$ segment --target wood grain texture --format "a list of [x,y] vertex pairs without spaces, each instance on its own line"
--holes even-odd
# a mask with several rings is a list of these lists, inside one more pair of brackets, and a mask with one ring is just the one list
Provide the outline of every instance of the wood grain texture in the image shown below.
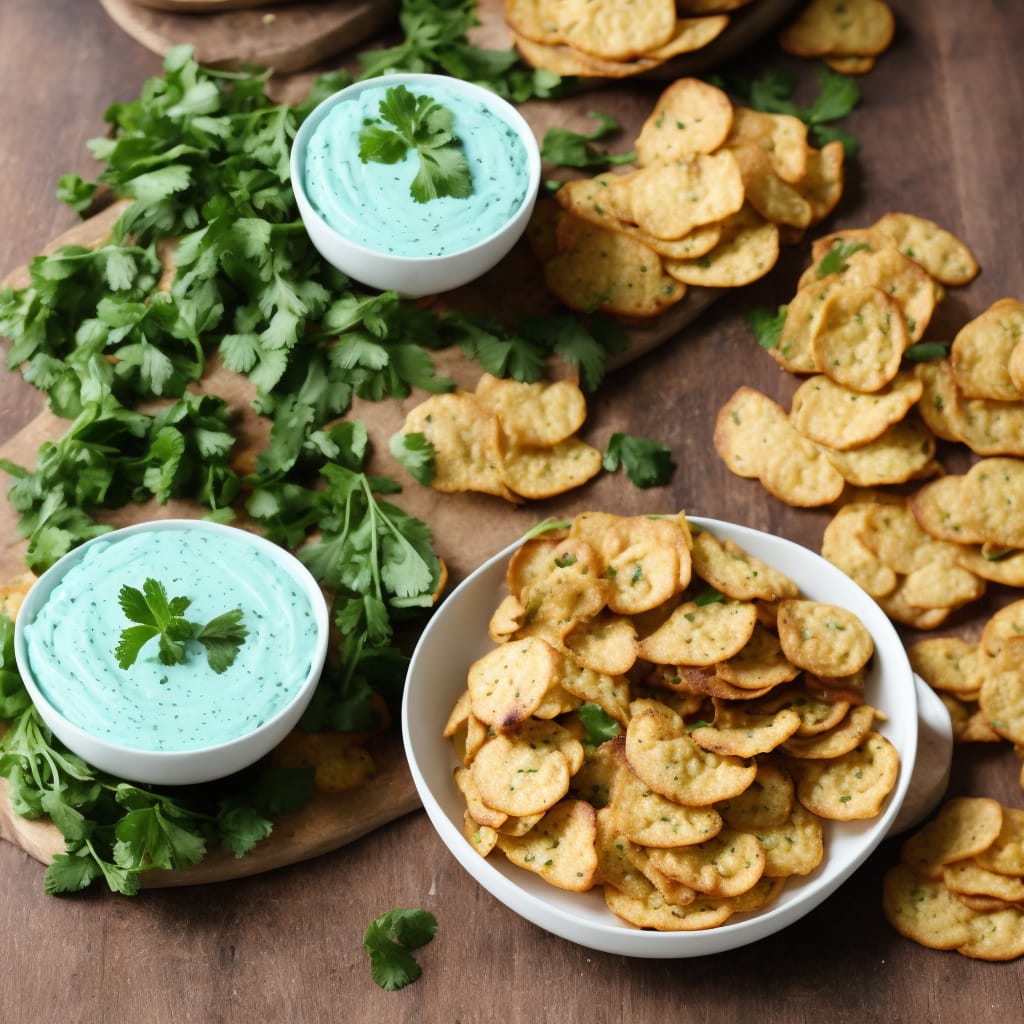
[[129,36],[161,56],[171,46],[186,43],[194,45],[197,58],[207,65],[233,69],[252,63],[286,73],[302,70],[355,47],[393,22],[398,6],[397,0],[339,0],[332,2],[265,4],[235,4],[226,9],[210,5],[201,10],[184,10],[184,6],[141,5],[133,0],[99,0],[111,19]]
[[[766,1024],[1018,1020],[1024,991],[1024,963],[990,964],[920,947],[894,933],[879,909],[881,876],[899,856],[898,841],[887,841],[839,893],[780,935],[718,957],[674,962],[636,961],[579,948],[530,926],[479,888],[443,847],[423,813],[410,813],[358,841],[300,864],[227,883],[148,891],[131,901],[96,891],[62,901],[43,895],[40,864],[9,843],[0,843],[0,935],[6,937],[0,987],[0,1020],[9,1021],[250,1023],[254,1018],[315,1024],[326,1020],[440,1022],[633,1021],[640,1023],[757,1020]],[[1002,296],[1024,297],[1024,218],[1015,157],[1024,133],[1024,84],[1017,46],[1024,33],[1024,7],[999,0],[901,0],[895,44],[861,83],[865,100],[846,125],[861,139],[861,153],[842,205],[824,229],[868,224],[887,210],[904,209],[935,219],[969,241],[984,270],[970,286],[950,292],[932,332],[942,338]],[[789,254],[768,280],[717,303],[673,339],[613,376],[597,396],[588,427],[596,438],[620,429],[669,441],[679,468],[669,487],[644,493],[609,475],[572,499],[530,508],[530,518],[589,506],[640,512],[674,508],[737,521],[817,547],[828,514],[786,509],[751,482],[731,476],[710,449],[713,415],[738,384],[750,384],[787,403],[796,384],[756,347],[741,317],[748,308],[785,302],[807,255],[805,248]],[[83,141],[100,133],[107,103],[132,98],[160,61],[112,27],[98,4],[55,0],[42,4],[0,4],[0,148],[3,194],[0,269],[18,266],[75,219],[52,195],[62,172],[96,173]],[[373,985],[361,943],[364,928],[377,914],[399,906],[427,908],[439,917],[438,938],[416,954],[424,974],[410,989],[388,994]],[[1018,762],[1005,744],[958,749],[949,793],[983,793],[1022,807]],[[469,498],[458,506],[495,550],[522,529],[524,512]],[[39,411],[38,397],[12,373],[0,376],[0,440],[8,440]],[[987,608],[971,608],[943,631],[975,637]],[[745,67],[801,67],[770,50],[745,57]],[[993,590],[988,608],[1014,596]],[[458,563],[460,549],[442,552]]]

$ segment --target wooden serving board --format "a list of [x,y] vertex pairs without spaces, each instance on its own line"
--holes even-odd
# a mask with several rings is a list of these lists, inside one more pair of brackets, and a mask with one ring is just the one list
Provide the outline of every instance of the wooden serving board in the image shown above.
[[395,22],[399,0],[329,0],[322,2],[252,3],[244,6],[211,3],[194,5],[195,9],[186,11],[184,4],[142,4],[132,0],[99,0],[111,19],[126,33],[147,48],[162,56],[170,46],[187,43],[194,45],[197,59],[209,66],[233,69],[249,64],[272,68],[283,74],[305,69],[353,48]]
[[[494,552],[502,548],[548,514],[566,515],[600,503],[603,486],[600,481],[556,501],[515,507],[498,498],[478,494],[442,495],[413,481],[388,451],[387,439],[400,428],[408,411],[425,396],[415,393],[405,401],[355,402],[350,416],[365,420],[375,450],[369,471],[402,481],[404,489],[397,502],[432,528],[436,548],[449,570],[450,588]],[[344,845],[419,806],[396,729],[373,751],[379,770],[374,780],[352,794],[331,797],[319,793],[307,808],[278,822],[272,835],[252,853],[240,859],[221,851],[212,851],[199,866],[184,872],[157,871],[143,877],[146,885],[163,886],[216,881],[248,875],[303,860]],[[481,309],[492,315],[542,311],[554,306],[527,245],[523,242],[496,268],[470,286],[432,300],[438,308]],[[627,363],[676,336],[715,300],[719,292],[693,288],[682,301],[655,320],[628,326],[629,349],[617,362]],[[252,411],[249,380],[212,364],[200,388],[223,398],[237,412],[240,455],[261,450],[266,441],[269,425]],[[27,821],[12,812],[4,787],[0,786],[0,835],[45,864],[64,847],[58,831],[46,821]],[[0,457],[30,468],[42,443],[63,436],[68,423],[45,411],[0,447]],[[521,108],[539,137],[552,124],[587,130],[592,99],[579,97],[557,103],[531,103]],[[656,95],[625,86],[603,91],[600,107],[620,120],[628,147]],[[45,253],[65,244],[102,245],[125,204],[116,202],[40,248]],[[5,500],[0,503],[0,579],[13,579],[24,570],[25,542],[17,537],[17,514]],[[161,507],[151,502],[102,515],[113,527],[154,518],[202,515],[203,509],[189,502],[175,501]],[[434,356],[439,370],[465,388],[474,387],[482,371],[453,349]],[[279,102],[302,97],[311,75],[277,77],[272,91]],[[582,433],[595,446],[606,446],[612,423]],[[27,267],[19,267],[3,283],[20,288],[28,283]]]

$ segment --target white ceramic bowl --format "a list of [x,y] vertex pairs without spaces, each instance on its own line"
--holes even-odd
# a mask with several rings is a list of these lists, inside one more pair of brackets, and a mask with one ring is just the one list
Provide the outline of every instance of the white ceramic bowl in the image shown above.
[[[448,76],[402,73],[356,82],[322,101],[300,126],[291,149],[290,171],[292,186],[303,223],[315,247],[328,262],[353,279],[380,290],[395,290],[401,297],[414,298],[455,289],[475,279],[496,265],[521,237],[530,218],[539,191],[541,168],[539,146],[531,128],[515,107],[486,88]],[[339,105],[350,101],[367,89],[403,85],[414,93],[417,87],[433,83],[440,83],[467,99],[481,103],[515,130],[526,151],[528,182],[525,197],[513,216],[489,236],[464,249],[446,255],[420,257],[395,255],[371,249],[342,235],[325,221],[315,208],[306,189],[306,160],[309,141],[319,125]],[[388,211],[379,211],[379,216],[387,220]]]
[[[301,562],[280,546],[248,531],[207,521],[167,519],[130,526],[93,538],[65,555],[36,581],[19,610],[15,625],[15,654],[21,677],[41,717],[56,737],[93,767],[133,782],[169,785],[195,784],[221,778],[250,766],[275,747],[296,724],[312,698],[325,662],[329,629],[327,604],[318,583]],[[54,706],[34,678],[25,631],[71,568],[81,562],[93,545],[114,542],[139,533],[184,529],[218,537],[229,536],[259,550],[275,563],[309,605],[314,619],[315,643],[309,665],[290,680],[282,680],[289,692],[283,705],[258,726],[245,728],[237,737],[189,749],[143,749],[118,742],[81,727]],[[97,594],[97,599],[117,604],[118,594]],[[142,711],[149,721],[157,712],[148,706]],[[173,667],[174,672],[186,671],[188,662]],[[251,634],[258,624],[243,620]],[[155,640],[143,653],[155,649]],[[133,584],[141,589],[144,578]],[[178,597],[178,588],[167,596]]]
[[866,682],[866,699],[887,715],[876,727],[893,742],[902,760],[898,781],[878,817],[860,822],[824,822],[825,858],[812,875],[790,878],[780,897],[762,912],[735,915],[720,927],[698,932],[658,932],[636,929],[608,911],[600,888],[581,895],[555,889],[535,875],[513,866],[498,852],[484,860],[461,834],[465,803],[451,776],[458,762],[442,731],[455,701],[465,688],[469,665],[493,646],[486,633],[490,615],[505,593],[505,568],[516,543],[494,556],[457,587],[431,619],[416,648],[408,672],[402,711],[403,739],[412,774],[426,812],[444,843],[467,871],[495,897],[529,921],[557,935],[596,950],[635,957],[668,958],[700,956],[739,947],[775,933],[810,912],[850,877],[885,837],[899,814],[914,770],[918,730],[917,697],[913,672],[896,630],[875,602],[843,573],[815,553],[788,540],[716,520],[690,517],[691,521],[723,539],[733,540],[754,556],[785,571],[807,597],[839,605],[857,613],[874,638],[875,653]]

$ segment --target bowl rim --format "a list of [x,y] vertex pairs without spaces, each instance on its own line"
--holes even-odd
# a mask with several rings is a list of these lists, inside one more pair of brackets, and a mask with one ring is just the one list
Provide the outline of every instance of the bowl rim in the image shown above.
[[[294,714],[298,704],[305,708],[317,685],[325,662],[329,637],[329,612],[324,594],[312,573],[288,550],[260,535],[238,527],[209,520],[182,518],[167,518],[131,524],[93,537],[67,552],[35,580],[25,597],[14,622],[14,650],[18,670],[34,705],[46,723],[68,748],[77,753],[76,747],[84,745],[101,748],[120,760],[137,760],[149,771],[161,771],[180,763],[223,754],[243,744],[257,746],[260,740],[276,730],[282,719]],[[97,736],[70,720],[52,704],[36,683],[31,668],[24,631],[70,567],[79,563],[91,547],[138,533],[168,531],[174,528],[239,537],[268,553],[302,588],[309,600],[317,624],[317,638],[308,672],[287,702],[258,727],[235,738],[196,748],[176,750],[148,750],[110,741]],[[200,781],[211,781],[226,774],[219,772]],[[78,754],[91,765],[91,758]]]
[[[420,744],[434,742],[422,732],[427,717],[423,715],[424,691],[437,685],[437,674],[416,686],[446,610],[459,610],[460,604],[487,605],[486,616],[493,610],[489,601],[471,600],[474,590],[494,575],[494,592],[504,585],[503,569],[512,553],[528,538],[522,537],[490,557],[456,587],[431,618],[417,644],[409,665],[401,712],[403,741],[411,774],[427,815],[446,847],[467,872],[495,898],[532,923],[560,937],[595,950],[634,957],[673,959],[714,954],[752,943],[777,932],[805,916],[836,891],[861,866],[887,836],[905,800],[915,765],[918,729],[917,686],[904,646],[890,620],[871,597],[837,568],[809,548],[785,538],[734,523],[687,514],[690,523],[761,549],[750,552],[770,564],[778,564],[778,558],[765,557],[764,546],[803,562],[807,573],[816,572],[839,589],[837,604],[844,605],[851,594],[868,613],[866,623],[875,641],[876,657],[868,685],[879,685],[882,668],[880,654],[905,688],[901,701],[907,703],[912,714],[898,724],[903,741],[897,745],[901,763],[897,782],[879,816],[858,822],[824,822],[827,842],[852,834],[859,845],[840,865],[826,858],[812,874],[793,879],[781,898],[767,908],[751,914],[738,914],[719,927],[697,932],[658,932],[636,928],[607,912],[607,919],[592,920],[560,905],[565,899],[590,895],[562,892],[508,864],[501,870],[469,845],[459,825],[434,795],[419,756]],[[488,647],[486,633],[475,645],[468,642],[460,656],[466,667]],[[449,747],[444,762],[452,770],[458,762],[439,730],[435,741]],[[794,576],[792,563],[781,567]]]
[[[295,134],[289,157],[290,182],[303,221],[312,216],[318,229],[349,247],[353,255],[393,262],[396,266],[411,268],[466,257],[492,242],[515,224],[525,209],[532,208],[540,189],[541,171],[540,148],[531,126],[513,104],[484,86],[448,75],[422,72],[395,72],[354,82],[323,99],[306,117]],[[335,106],[370,88],[378,88],[384,82],[395,84],[440,83],[464,95],[482,100],[498,116],[516,130],[526,152],[528,176],[526,189],[522,201],[508,218],[490,234],[469,246],[440,255],[408,256],[371,248],[350,239],[331,226],[320,214],[309,197],[305,183],[305,156],[310,136]]]

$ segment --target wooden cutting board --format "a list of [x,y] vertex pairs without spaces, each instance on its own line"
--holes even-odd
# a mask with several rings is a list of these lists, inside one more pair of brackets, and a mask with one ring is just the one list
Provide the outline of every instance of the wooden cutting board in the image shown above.
[[[418,807],[418,800],[396,730],[373,750],[379,769],[376,779],[354,793],[335,796],[317,795],[307,808],[278,822],[271,837],[243,859],[215,850],[198,866],[185,872],[154,872],[143,877],[146,885],[163,886],[215,881],[244,876],[312,857],[343,845]],[[370,471],[404,482],[399,504],[431,526],[437,551],[449,568],[449,588],[551,511],[568,515],[598,500],[585,488],[555,505],[512,506],[498,498],[479,494],[443,495],[414,482],[388,452],[387,439],[401,427],[408,410],[426,396],[416,393],[403,402],[355,402],[350,416],[364,419],[375,448]],[[500,265],[471,286],[433,300],[438,308],[482,309],[493,315],[506,311],[511,315],[553,307],[526,242],[516,247]],[[628,362],[677,335],[716,299],[718,292],[693,288],[682,301],[656,320],[628,327],[629,348],[618,364]],[[251,410],[252,390],[246,378],[213,365],[202,382],[202,390],[221,396],[239,415],[239,445],[243,453],[263,448],[269,425]],[[46,821],[27,821],[12,812],[0,779],[0,835],[44,863],[64,847],[58,831]],[[68,423],[45,411],[0,447],[0,456],[22,466],[33,466],[41,443],[63,436]],[[553,123],[586,130],[593,101],[580,97],[557,103],[524,104],[523,111],[539,138]],[[601,109],[615,116],[624,127],[624,146],[628,146],[653,99],[625,85],[602,92]],[[114,203],[39,249],[46,253],[64,244],[99,245],[105,241],[124,203]],[[7,501],[0,501],[0,580],[21,574],[26,544],[16,536],[17,516]],[[203,509],[189,502],[176,501],[162,507],[152,503],[103,514],[106,522],[118,526],[153,518],[202,515]],[[438,369],[464,387],[474,387],[482,371],[454,350],[436,354]],[[297,100],[309,78],[293,76],[277,83],[275,99],[291,92]],[[19,267],[3,283],[19,288],[28,283],[27,267]],[[605,445],[608,437],[591,437],[594,445]]]
[[171,46],[187,43],[194,45],[197,59],[209,66],[235,69],[249,63],[272,68],[283,74],[305,69],[353,48],[395,23],[399,0],[329,0],[325,2],[256,3],[240,6],[212,3],[195,5],[199,10],[185,10],[185,4],[142,4],[133,0],[99,0],[111,19],[126,33],[147,48],[161,55]]

